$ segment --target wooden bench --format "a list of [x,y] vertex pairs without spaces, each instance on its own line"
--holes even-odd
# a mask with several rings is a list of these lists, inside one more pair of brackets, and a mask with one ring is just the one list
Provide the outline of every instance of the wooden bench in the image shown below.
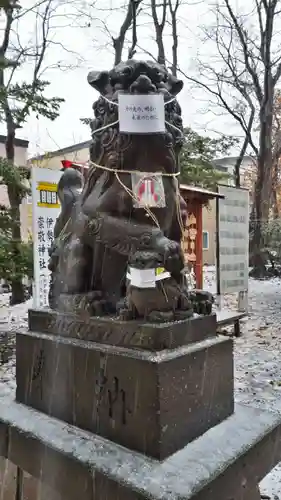
[[233,323],[234,327],[234,336],[236,337],[240,337],[240,320],[248,315],[246,314],[248,313],[244,312],[233,311],[226,309],[222,309],[221,311],[217,311],[217,326],[219,329],[224,326],[232,325]]

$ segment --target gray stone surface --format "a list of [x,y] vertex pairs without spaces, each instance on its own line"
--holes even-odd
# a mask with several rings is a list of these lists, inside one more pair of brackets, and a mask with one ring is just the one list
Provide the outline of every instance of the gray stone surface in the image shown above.
[[17,350],[16,377],[17,383],[16,400],[80,428],[97,434],[129,448],[161,460],[175,452],[200,435],[232,414],[234,405],[233,390],[233,341],[224,337],[217,337],[193,344],[155,353],[138,349],[116,347],[73,339],[62,338],[27,331],[17,335]]
[[[249,316],[241,321],[242,329],[242,336],[234,340],[235,352],[235,397],[237,402],[258,407],[267,411],[281,412],[281,365],[280,361],[281,345],[280,327],[281,321],[281,279],[276,279],[264,282],[249,279]],[[3,332],[17,328],[22,324],[25,328],[27,324],[27,308],[33,306],[31,302],[18,306],[8,307],[8,297],[6,293],[4,297],[0,295],[0,316]],[[281,500],[281,463],[261,482],[261,491],[269,495],[272,500]],[[10,362],[0,366],[0,395],[15,393],[15,358],[13,357]],[[215,292],[214,281],[214,269],[205,270],[205,287]],[[237,308],[236,295],[225,297],[224,305],[230,309]],[[230,327],[231,334],[234,327]]]
[[147,498],[170,500],[191,499],[212,480],[224,476],[228,467],[232,466],[244,456],[247,461],[247,467],[255,469],[254,457],[249,452],[252,447],[266,440],[271,433],[275,433],[274,437],[275,445],[269,458],[269,463],[257,468],[258,474],[265,474],[281,459],[280,426],[281,420],[278,415],[267,413],[238,405],[235,414],[225,421],[212,429],[180,451],[162,462],[147,458],[101,438],[39,413],[20,404],[14,402],[11,398],[3,397],[0,401],[0,421],[29,438],[42,441],[49,448],[84,463],[86,467],[98,472],[119,483],[126,484],[130,488]]
[[122,321],[118,320],[114,317],[86,317],[82,319],[73,314],[57,313],[59,312],[49,309],[45,310],[41,309],[30,309],[28,314],[29,318],[28,324],[31,331],[69,338],[73,338],[105,344],[128,347],[136,347],[156,351],[167,349],[175,348],[179,346],[201,341],[207,338],[216,336],[216,318],[215,314],[208,316],[201,316],[195,315],[195,317],[171,323],[162,323],[154,324],[141,321]]

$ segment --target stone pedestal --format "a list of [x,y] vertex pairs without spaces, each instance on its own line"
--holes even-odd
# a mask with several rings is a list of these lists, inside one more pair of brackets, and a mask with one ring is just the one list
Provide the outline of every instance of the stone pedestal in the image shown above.
[[[200,342],[194,342],[197,326],[197,320],[179,322],[176,326],[182,333],[189,329],[190,334],[180,340],[171,325],[154,328],[148,325],[148,335],[144,333],[142,343],[146,345],[146,350],[130,347],[139,343],[137,324],[130,335],[125,331],[132,325],[119,323],[118,327],[125,335],[120,342],[121,346],[127,340],[128,347],[115,346],[78,339],[82,334],[79,323],[73,325],[72,338],[57,335],[60,330],[50,326],[51,334],[31,332],[17,334],[17,388],[16,397],[17,401],[76,426],[100,435],[129,448],[161,460],[178,450],[233,413],[233,379],[232,340],[216,337],[215,317],[207,317],[199,321],[202,327]],[[97,329],[93,318],[90,323],[92,335],[108,341],[111,334],[112,320],[97,321]],[[174,348],[154,352],[147,348],[161,342],[166,343],[171,332],[171,342],[182,344]],[[37,319],[30,311],[30,327],[34,329]],[[63,327],[64,335],[68,331]]]
[[280,431],[280,417],[239,406],[234,411],[233,394],[233,363],[232,340],[216,336],[216,316],[186,320],[173,324],[151,325],[135,322],[122,323],[109,319],[90,318],[82,321],[71,315],[59,315],[52,311],[31,310],[29,314],[29,331],[17,333],[17,384],[16,401],[0,397],[0,454],[46,485],[55,495],[47,500],[99,500],[182,499],[205,500],[259,500],[258,483],[281,458]]

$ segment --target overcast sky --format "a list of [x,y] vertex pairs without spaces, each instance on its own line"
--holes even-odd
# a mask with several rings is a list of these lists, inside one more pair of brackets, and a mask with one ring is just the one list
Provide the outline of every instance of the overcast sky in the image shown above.
[[[53,123],[40,117],[31,116],[28,122],[18,133],[18,137],[30,140],[30,154],[33,155],[61,148],[86,140],[90,138],[89,128],[80,122],[80,118],[92,116],[92,105],[97,96],[96,92],[87,84],[87,73],[93,69],[110,69],[113,63],[113,53],[109,46],[109,37],[103,28],[103,20],[109,31],[115,34],[123,19],[124,13],[117,8],[124,4],[124,0],[100,0],[98,5],[103,7],[110,6],[114,9],[114,13],[92,11],[97,17],[91,21],[81,13],[74,21],[61,16],[53,21],[56,25],[56,29],[52,33],[52,37],[55,43],[49,50],[48,57],[45,62],[45,66],[53,66],[45,71],[44,77],[52,83],[48,90],[48,95],[63,97],[65,102],[61,107],[61,114]],[[198,2],[190,0],[190,5],[182,5],[180,12],[180,19],[178,24],[180,36],[179,45],[179,66],[190,75],[194,74],[196,57],[200,46],[202,47],[200,26],[211,22],[212,18],[208,12],[209,8],[208,1]],[[236,134],[240,132],[230,118],[223,116],[214,116],[209,110],[207,95],[200,91],[194,89],[187,83],[179,98],[183,113],[184,124],[192,127],[201,132],[214,134],[214,130]],[[150,17],[146,16],[139,19],[138,40],[140,46],[156,54],[156,47],[153,38],[153,31]],[[25,21],[20,24],[20,34],[24,33],[23,44],[34,36],[35,17],[26,17]],[[18,79],[23,80],[29,80],[32,69],[30,64],[22,67],[18,73]],[[78,65],[75,69],[66,70],[58,68],[57,61],[64,61],[65,65]],[[170,58],[171,39],[167,30],[166,41],[167,57]],[[5,125],[1,124],[0,129],[1,133],[5,133]],[[137,56],[140,59],[143,55],[139,49]],[[87,12],[87,2],[85,2],[83,12]],[[208,44],[202,49],[208,52]],[[61,45],[65,47],[68,52],[62,50]],[[69,13],[69,4],[66,8]],[[75,12],[70,9],[71,14]]]

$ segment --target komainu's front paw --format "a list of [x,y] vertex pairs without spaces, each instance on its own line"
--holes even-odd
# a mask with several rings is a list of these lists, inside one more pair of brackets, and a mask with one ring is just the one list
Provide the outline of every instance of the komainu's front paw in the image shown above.
[[163,256],[164,264],[165,269],[172,274],[180,274],[180,273],[184,267],[184,258],[182,250],[180,245],[176,242],[165,237],[164,237],[158,242],[161,248],[161,252]]
[[138,315],[136,309],[132,303],[128,298],[129,297],[125,297],[119,301],[116,306],[116,310],[118,317],[119,320],[124,321],[129,321],[137,319]]
[[212,294],[209,291],[199,290],[196,289],[189,292],[189,297],[193,305],[194,312],[201,315],[210,315],[212,312],[212,307],[214,302],[214,298]]
[[148,316],[144,319],[151,323],[161,323],[170,322],[174,321],[175,317],[174,316],[174,312],[172,311],[152,311],[147,315]]
[[122,321],[130,321],[136,319],[134,315],[133,311],[125,308],[119,310],[118,319]]

